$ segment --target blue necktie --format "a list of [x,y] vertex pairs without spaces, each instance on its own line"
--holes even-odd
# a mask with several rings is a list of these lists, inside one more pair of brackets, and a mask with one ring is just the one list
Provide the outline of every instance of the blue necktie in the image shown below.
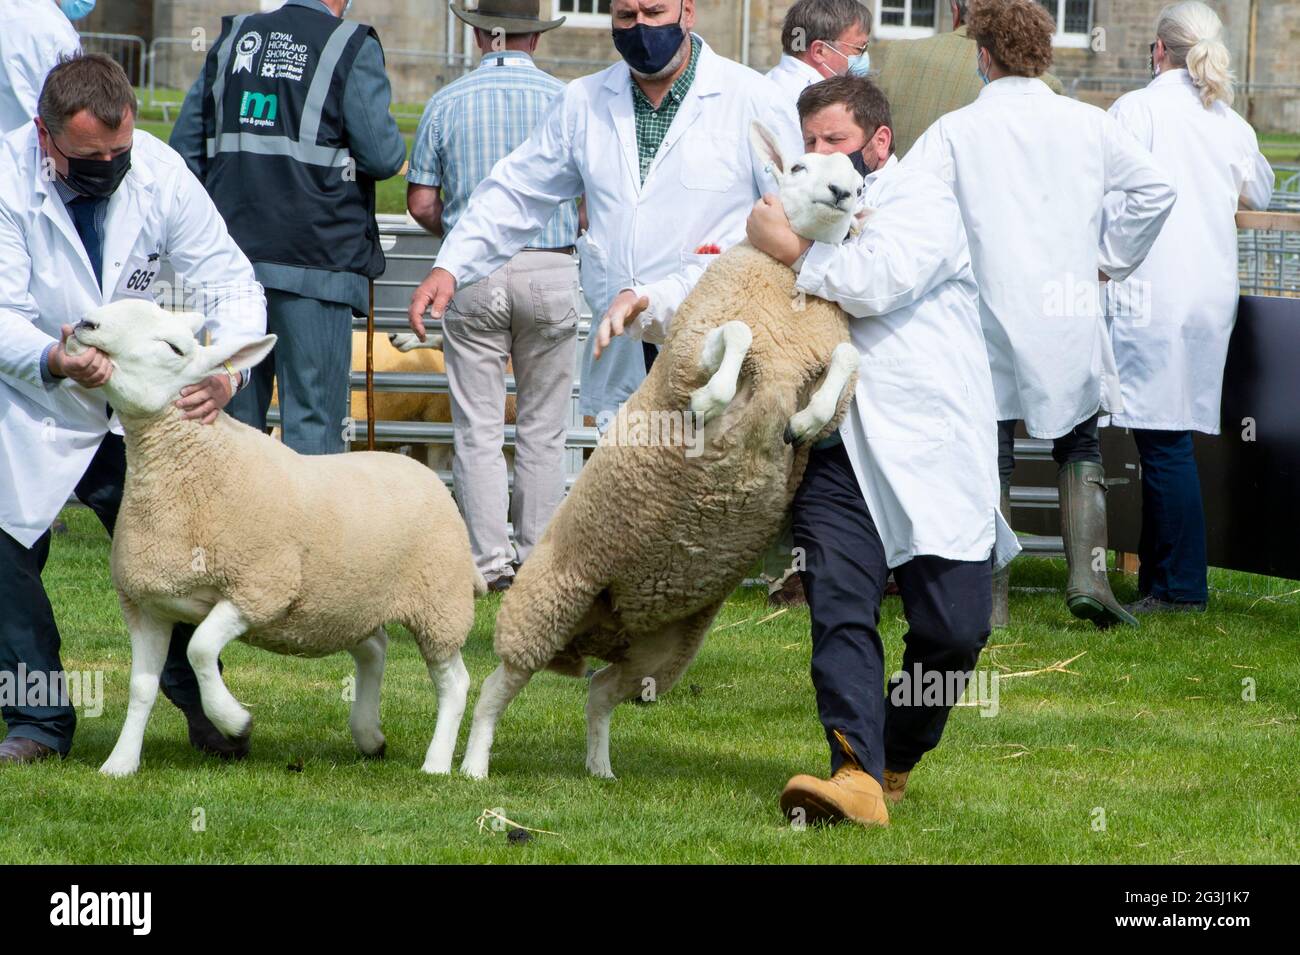
[[98,209],[104,200],[86,196],[79,196],[66,204],[71,215],[95,274],[98,285],[102,286],[102,240],[96,222]]

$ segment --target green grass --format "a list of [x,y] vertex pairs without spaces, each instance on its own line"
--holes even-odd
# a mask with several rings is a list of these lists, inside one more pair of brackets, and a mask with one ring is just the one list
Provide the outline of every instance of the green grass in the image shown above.
[[[650,706],[622,705],[613,718],[612,755],[617,782],[593,780],[584,773],[583,682],[545,674],[536,678],[509,710],[499,729],[489,781],[427,777],[418,772],[434,723],[434,693],[412,641],[402,633],[392,647],[382,709],[389,753],[383,762],[361,760],[352,747],[341,689],[352,668],[347,655],[314,661],[278,657],[237,644],[225,652],[226,681],[255,715],[252,755],[241,764],[220,765],[188,749],[181,715],[161,697],[148,729],[140,774],[123,781],[98,776],[124,719],[130,649],[107,574],[105,537],[88,511],[67,511],[70,533],[57,537],[45,577],[63,634],[65,667],[105,671],[105,712],[81,721],[67,761],[0,770],[0,862],[982,862],[1161,863],[1295,862],[1300,856],[1300,737],[1300,600],[1289,582],[1215,572],[1211,614],[1150,621],[1142,630],[1101,634],[1068,616],[1057,593],[1065,575],[1060,561],[1021,560],[1013,575],[1014,630],[995,635],[979,666],[1009,672],[1038,669],[1086,652],[1068,670],[1002,681],[996,718],[965,707],[954,710],[943,744],[922,762],[889,830],[791,830],[775,805],[782,785],[796,771],[824,772],[827,759],[808,675],[808,614],[794,610],[770,620],[760,594],[741,591],[728,602],[710,639],[678,688]],[[464,655],[476,685],[494,667],[490,633],[499,598],[484,599]],[[519,847],[475,822],[490,807],[524,826],[553,831]],[[888,599],[882,616],[888,663],[897,667],[904,628],[898,600]],[[1257,683],[1257,703],[1241,700],[1245,676]],[[1132,579],[1116,577],[1120,598],[1132,598]],[[207,831],[194,832],[192,821],[201,808]]]

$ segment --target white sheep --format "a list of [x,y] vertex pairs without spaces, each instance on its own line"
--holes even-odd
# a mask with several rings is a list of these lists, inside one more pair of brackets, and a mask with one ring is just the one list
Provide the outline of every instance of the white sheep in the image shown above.
[[[495,648],[502,664],[484,681],[461,770],[470,777],[486,777],[495,726],[505,708],[534,674],[544,668],[581,676],[588,655],[610,662],[591,679],[587,705],[587,769],[596,776],[611,777],[608,724],[615,705],[634,696],[669,691],[693,659],[722,603],[775,538],[801,479],[811,440],[834,430],[850,402],[859,354],[849,342],[848,319],[837,305],[796,294],[793,270],[744,243],[712,263],[674,318],[664,349],[647,378],[622,408],[503,601],[496,621]],[[864,183],[846,156],[810,155],[788,165],[770,133],[757,128],[754,143],[773,163],[791,224],[804,237],[840,243],[853,227]],[[689,440],[690,429],[702,427],[702,440]]]
[[199,315],[173,315],[144,300],[123,300],[96,310],[77,325],[68,350],[92,346],[109,355],[115,370],[102,390],[124,424],[128,473],[112,546],[112,574],[132,642],[130,696],[125,726],[101,772],[111,776],[131,775],[139,766],[144,731],[157,691],[174,621],[198,625],[188,648],[207,716],[228,738],[248,735],[252,717],[228,691],[216,667],[220,650],[235,639],[282,654],[316,657],[347,650],[356,661],[356,693],[349,724],[360,752],[380,756],[386,747],[379,720],[380,691],[387,649],[386,622],[399,621],[413,633],[438,691],[438,723],[422,769],[433,774],[449,771],[470,681],[459,652],[474,622],[474,596],[487,590],[471,559],[467,530],[447,490],[428,469],[401,455],[357,453],[307,458],[223,414],[211,427],[184,418],[174,404],[181,388],[220,371],[227,360],[238,370],[254,366],[272,350],[274,335],[249,343],[199,345],[194,336],[205,320]]

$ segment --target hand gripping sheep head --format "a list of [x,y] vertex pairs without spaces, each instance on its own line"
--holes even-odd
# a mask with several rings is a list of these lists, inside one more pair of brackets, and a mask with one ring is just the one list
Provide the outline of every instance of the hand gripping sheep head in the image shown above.
[[751,142],[758,155],[764,160],[780,188],[780,199],[794,232],[804,238],[818,242],[841,245],[851,233],[856,234],[868,213],[858,209],[865,184],[847,155],[809,153],[796,160],[784,155],[777,138],[761,122],[755,121],[751,127]]
[[138,418],[155,415],[166,409],[183,388],[222,371],[226,363],[241,371],[259,364],[272,350],[277,338],[270,334],[249,342],[221,342],[208,346],[200,345],[195,337],[207,319],[201,314],[167,312],[151,302],[128,298],[97,309],[76,325],[66,348],[74,355],[88,347],[95,347],[110,357],[114,370],[103,390],[113,408],[121,415]]
[[252,717],[224,684],[218,663],[221,650],[234,639],[282,655],[318,657],[346,651],[356,660],[350,723],[355,746],[366,757],[384,754],[379,705],[390,623],[399,623],[412,633],[438,692],[438,717],[423,769],[431,773],[448,773],[470,681],[459,652],[474,621],[474,597],[487,589],[474,565],[467,530],[449,493],[432,471],[402,455],[364,452],[307,457],[222,413],[212,425],[185,418],[174,403],[181,389],[229,366],[244,370],[267,357],[276,336],[203,346],[194,339],[204,316],[169,314],[149,301],[118,301],[88,314],[68,341],[71,352],[93,346],[108,355],[114,371],[102,391],[122,417],[126,449],[126,480],[112,544],[112,574],[133,648],[127,721],[101,772],[118,777],[137,771],[146,726],[176,623],[196,625],[185,651],[198,683],[203,715],[228,741],[247,739]]

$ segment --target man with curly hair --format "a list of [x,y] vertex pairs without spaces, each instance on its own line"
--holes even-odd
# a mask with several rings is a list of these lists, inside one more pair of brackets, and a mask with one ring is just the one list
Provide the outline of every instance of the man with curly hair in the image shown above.
[[[1176,199],[1175,187],[1150,154],[1101,109],[1053,94],[1040,77],[1051,64],[1055,22],[1035,0],[974,0],[968,28],[977,46],[976,69],[984,86],[975,103],[940,118],[917,142],[904,164],[934,172],[950,184],[962,208],[980,292],[980,310],[997,399],[1002,510],[1009,515],[1016,424],[1022,420],[1030,437],[1052,440],[1058,475],[1062,529],[1068,565],[1067,606],[1071,613],[1100,627],[1138,623],[1113,597],[1106,573],[1106,488],[1097,433],[1098,414],[1123,411],[1116,364],[1100,299],[1102,283],[1126,279],[1145,259]],[[1006,571],[994,580],[994,626],[1008,625]],[[1113,210],[1103,213],[1103,196],[1116,193]]]

